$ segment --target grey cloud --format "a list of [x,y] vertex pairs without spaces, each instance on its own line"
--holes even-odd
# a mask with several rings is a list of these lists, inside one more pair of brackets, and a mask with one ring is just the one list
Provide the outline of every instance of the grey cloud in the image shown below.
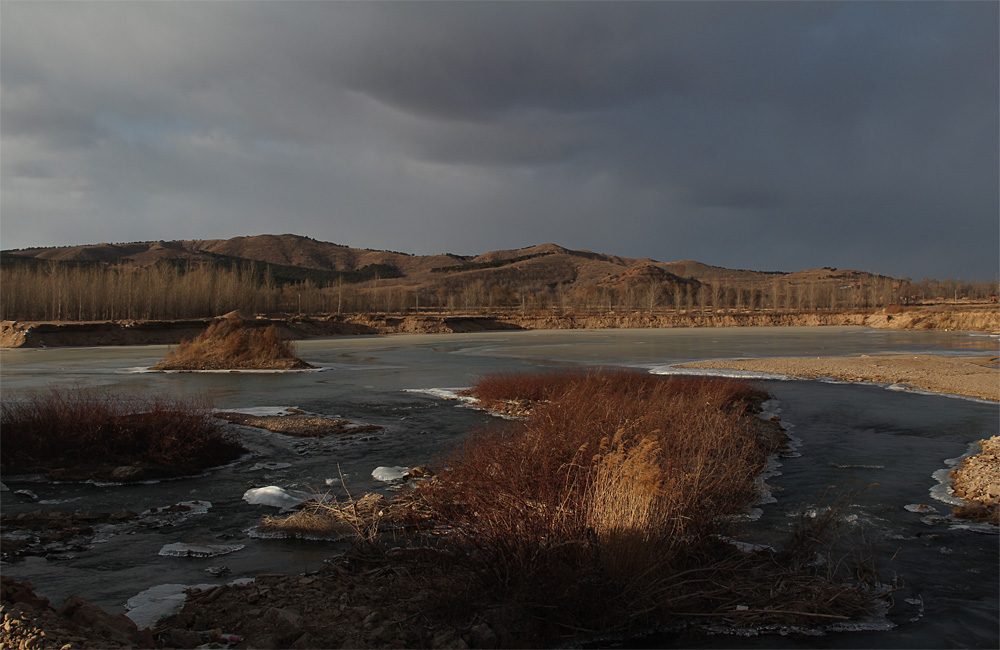
[[997,267],[998,215],[998,6],[994,3],[514,3],[510,2],[440,3],[17,3],[4,3],[0,30],[3,239],[5,246],[101,240],[214,236],[291,231],[343,243],[416,252],[478,252],[551,240],[570,246],[659,259],[695,258],[724,265],[767,269],[830,265],[904,274],[991,276]]

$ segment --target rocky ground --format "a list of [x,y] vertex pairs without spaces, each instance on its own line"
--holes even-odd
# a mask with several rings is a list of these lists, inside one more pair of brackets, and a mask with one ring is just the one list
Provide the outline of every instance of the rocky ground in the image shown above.
[[300,412],[295,412],[283,415],[256,416],[235,412],[217,412],[213,416],[241,425],[265,429],[270,431],[298,437],[314,437],[338,434],[353,434],[380,431],[382,427],[375,425],[358,425],[347,420],[311,415]]
[[249,584],[221,586],[191,593],[182,612],[160,620],[154,632],[159,643],[182,648],[195,647],[192,632],[220,627],[222,634],[233,633],[245,639],[235,647],[272,648],[488,648],[512,646],[510,631],[472,614],[467,605],[459,600],[461,592],[448,570],[448,557],[430,549],[390,552],[389,556],[364,557],[358,553],[334,557],[323,572],[299,576],[261,575]]
[[978,357],[949,357],[938,355],[862,355],[850,357],[782,358],[720,360],[704,361],[682,364],[677,367],[703,369],[708,368],[763,372],[806,378],[831,377],[847,381],[860,381],[903,385],[935,392],[955,394],[1000,401],[1000,358],[994,355]]
[[971,502],[970,505],[954,508],[954,515],[985,521],[1000,523],[1000,436],[994,436],[988,439],[980,441],[981,452],[963,460],[962,465],[951,472],[953,493],[957,496]]
[[62,649],[83,648],[106,649],[131,648],[154,648],[154,640],[150,629],[141,630],[124,614],[113,615],[78,598],[70,598],[57,609],[45,598],[38,597],[30,583],[17,581],[4,576],[0,580],[0,647],[21,650],[57,648]]

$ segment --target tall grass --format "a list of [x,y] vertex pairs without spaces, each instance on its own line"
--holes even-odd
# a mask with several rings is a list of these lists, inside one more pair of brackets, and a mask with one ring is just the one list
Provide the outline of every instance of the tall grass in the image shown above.
[[184,340],[177,347],[170,350],[165,360],[155,365],[153,369],[164,370],[245,369],[291,369],[312,367],[296,357],[292,345],[281,336],[276,327],[272,325],[265,328],[255,328],[234,317],[227,317],[213,323],[192,340]]
[[[444,461],[436,481],[417,488],[417,494],[457,530],[461,544],[477,557],[482,590],[501,602],[517,601],[532,611],[546,611],[546,619],[566,629],[609,630],[646,621],[652,616],[732,610],[725,593],[728,588],[749,597],[773,574],[774,561],[754,566],[717,536],[725,527],[726,516],[743,512],[757,497],[756,480],[775,444],[760,432],[760,421],[748,415],[766,394],[743,382],[705,378],[663,377],[621,370],[492,376],[480,380],[472,392],[494,400],[517,399],[528,393],[538,401],[527,421],[494,426],[478,432]],[[782,584],[816,585],[811,576],[784,576]]]
[[4,401],[0,407],[0,465],[5,473],[45,472],[55,469],[69,470],[71,475],[104,478],[117,466],[140,464],[146,476],[180,475],[195,472],[230,461],[242,453],[242,447],[222,430],[220,423],[212,417],[210,407],[198,401],[160,397],[146,398],[129,395],[86,391],[82,389],[63,390],[53,389],[22,399]]

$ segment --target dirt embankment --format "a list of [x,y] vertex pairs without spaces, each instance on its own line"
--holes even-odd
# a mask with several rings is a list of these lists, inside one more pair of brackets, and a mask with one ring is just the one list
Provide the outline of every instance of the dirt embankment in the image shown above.
[[[779,313],[767,312],[691,312],[578,314],[524,314],[508,312],[456,315],[430,314],[409,314],[401,315],[371,314],[259,317],[252,321],[255,327],[277,326],[283,337],[294,340],[337,336],[409,333],[456,333],[505,330],[786,326],[863,326],[881,329],[912,330],[960,330],[1000,333],[1000,310],[979,306],[954,308],[934,306],[908,308],[900,312],[867,311]],[[173,344],[193,337],[217,319],[190,319],[163,321],[45,322],[3,321],[0,325],[0,348],[36,347]]]

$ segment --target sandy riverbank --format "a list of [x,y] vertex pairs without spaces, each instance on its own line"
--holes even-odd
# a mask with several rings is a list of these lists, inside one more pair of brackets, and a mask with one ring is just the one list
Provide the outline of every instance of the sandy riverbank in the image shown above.
[[830,377],[847,381],[860,381],[891,384],[902,384],[929,391],[1000,401],[1000,356],[952,357],[937,355],[862,355],[847,357],[786,358],[717,360],[680,364],[680,368],[725,369],[771,373],[810,379]]

